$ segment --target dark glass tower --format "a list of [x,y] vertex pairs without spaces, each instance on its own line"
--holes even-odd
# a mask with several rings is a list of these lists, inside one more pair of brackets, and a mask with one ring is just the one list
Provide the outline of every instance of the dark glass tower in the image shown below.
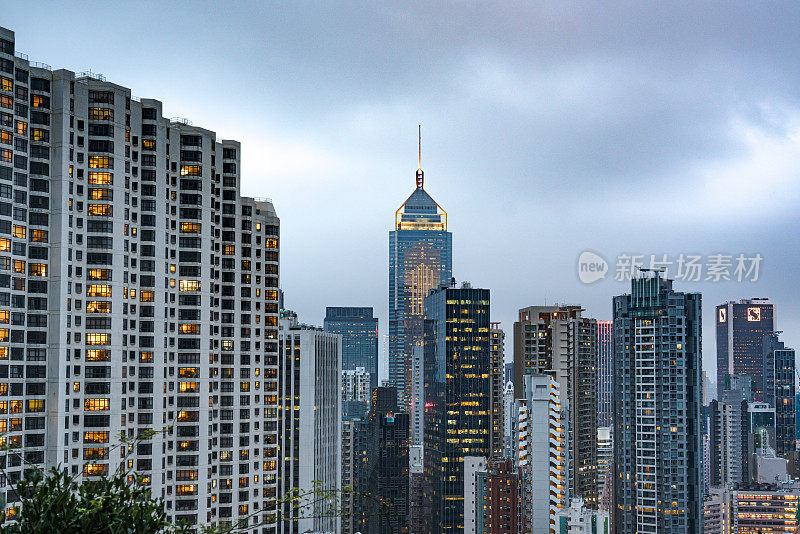
[[632,292],[613,298],[614,372],[614,520],[615,532],[657,532],[663,534],[687,534],[701,532],[702,522],[701,386],[701,294],[674,292],[671,280],[662,278],[658,272],[646,271],[632,281]]
[[378,370],[378,319],[373,317],[373,307],[327,307],[324,322],[324,331],[342,335],[342,370],[352,370],[362,366],[370,375],[370,390],[377,388]]
[[389,356],[388,367],[390,383],[398,389],[398,403],[403,410],[411,406],[412,383],[412,348],[422,344],[423,330],[424,300],[430,290],[450,281],[452,274],[452,235],[447,230],[447,214],[424,189],[424,174],[420,167],[416,173],[416,189],[397,211],[394,230],[389,232]]
[[763,395],[766,402],[775,409],[776,452],[780,455],[787,455],[796,451],[795,428],[796,413],[795,408],[795,350],[785,346],[784,342],[779,340],[777,331],[764,336],[762,342],[764,391]]
[[765,401],[764,391],[762,341],[765,335],[770,334],[775,330],[774,311],[773,304],[766,298],[755,298],[728,302],[716,307],[717,384],[718,392],[722,389],[726,374],[749,375],[753,380],[755,401]]
[[490,425],[489,290],[472,288],[465,284],[460,288],[442,288],[431,293],[425,301],[424,367],[425,389],[424,452],[425,493],[424,499],[431,507],[425,518],[427,534],[462,533],[464,528],[464,456],[488,457],[490,453]]

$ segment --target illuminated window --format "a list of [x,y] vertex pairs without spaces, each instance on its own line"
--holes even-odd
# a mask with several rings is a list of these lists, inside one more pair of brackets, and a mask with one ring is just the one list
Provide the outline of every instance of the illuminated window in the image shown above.
[[110,345],[110,338],[111,334],[107,333],[86,333],[86,345]]
[[5,91],[13,91],[13,82],[11,78],[3,77],[0,80],[0,88]]
[[7,328],[0,328],[0,342],[8,342],[9,340],[9,329]]
[[110,409],[110,400],[102,398],[88,398],[84,400],[84,411],[106,411]]
[[14,260],[13,265],[13,272],[17,273],[21,273],[24,274],[25,272],[25,261],[21,260]]
[[49,107],[49,103],[47,97],[39,95],[32,95],[32,107]]
[[29,275],[34,276],[42,277],[47,276],[47,268],[46,264],[31,263],[28,268]]
[[243,392],[249,392],[250,390],[250,383],[248,382],[241,382],[240,385],[240,391]]
[[90,216],[111,216],[113,213],[112,206],[103,204],[91,204],[91,203],[87,205],[87,214]]
[[235,255],[235,245],[231,244],[225,244],[223,247],[223,255]]
[[199,390],[199,382],[179,382],[179,393],[197,393]]
[[43,399],[28,399],[26,402],[26,412],[43,412],[45,408]]
[[233,341],[231,340],[222,340],[222,350],[228,351],[232,351],[233,349]]
[[9,109],[13,109],[13,99],[11,96],[7,95],[0,95],[0,107],[3,107]]
[[89,297],[111,297],[112,291],[112,286],[108,284],[90,284],[87,289],[86,295]]
[[239,515],[242,516],[247,515],[248,513],[248,505],[246,504],[240,504],[239,507]]
[[108,474],[108,464],[84,464],[83,476],[104,476]]
[[86,361],[94,362],[95,361],[110,361],[110,349],[87,349],[86,354]]
[[73,391],[76,392],[80,392],[81,387],[81,383],[79,382],[73,382]]
[[154,302],[154,291],[148,290],[142,290],[140,293],[140,301],[143,302]]
[[197,495],[197,484],[180,484],[176,486],[176,494],[180,496],[193,495]]
[[274,238],[266,238],[265,241],[265,247],[268,248],[273,248],[277,249],[278,247],[278,240]]
[[156,142],[155,140],[147,139],[143,139],[142,142],[142,149],[145,150],[151,150],[151,151],[156,149]]
[[109,269],[92,268],[87,270],[87,280],[93,280],[108,281],[112,279],[111,274],[111,270]]
[[272,301],[278,300],[278,292],[275,290],[265,290],[264,295],[265,300]]
[[88,181],[90,185],[113,185],[113,174],[108,172],[98,172],[94,171],[89,173]]
[[0,414],[7,414],[8,412],[8,401],[0,401]]
[[184,233],[200,233],[200,223],[188,222],[181,222],[180,231]]
[[[31,128],[31,140],[38,142],[49,142],[49,130],[38,128]],[[18,121],[18,131],[20,124]]]
[[189,323],[183,323],[179,325],[179,330],[181,334],[198,335],[200,332],[199,324]]
[[9,356],[9,347],[0,347],[0,360],[7,360]]
[[26,237],[26,229],[24,226],[18,225],[13,225],[12,229],[12,233],[13,237],[20,239],[25,239]]
[[86,313],[111,313],[111,302],[105,301],[86,301]]
[[153,357],[154,353],[151,351],[141,351],[139,357],[139,361],[142,363],[152,363],[153,361]]
[[36,229],[32,229],[30,233],[30,242],[41,242],[45,243],[48,242],[48,231]]
[[93,447],[89,448],[84,448],[83,453],[83,460],[103,460],[108,458],[108,453],[109,449],[106,447]]
[[181,165],[180,172],[181,176],[201,176],[202,172],[201,171],[201,165]]
[[6,310],[0,310],[0,323],[4,323],[7,324],[9,321],[10,312]]
[[13,137],[11,132],[4,131],[0,131],[0,143],[10,145],[13,143]]
[[193,367],[179,367],[178,374],[179,378],[195,378],[199,377],[199,368]]
[[180,280],[179,287],[179,291],[200,291],[200,280]]
[[89,114],[88,116],[89,120],[113,120],[113,109],[109,108],[93,107],[88,108]]
[[89,200],[93,200],[108,201],[113,199],[112,194],[110,189],[100,188],[89,188],[89,194],[88,196]]
[[10,413],[14,414],[21,413],[22,413],[22,400],[11,400],[13,401],[9,401]]
[[7,238],[0,238],[0,251],[4,252],[12,250],[11,249],[11,240]]
[[199,414],[197,411],[193,411],[179,410],[177,413],[177,422],[195,422],[199,420]]

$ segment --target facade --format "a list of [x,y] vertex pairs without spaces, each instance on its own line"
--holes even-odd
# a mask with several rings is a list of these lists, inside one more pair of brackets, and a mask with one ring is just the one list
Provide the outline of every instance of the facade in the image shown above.
[[[284,534],[297,534],[309,531],[339,533],[341,528],[339,509],[341,496],[342,469],[341,366],[341,335],[323,332],[322,328],[298,324],[295,317],[280,320],[278,391],[282,404],[279,414],[278,459],[278,500],[280,504],[278,531]],[[293,502],[294,495],[299,495],[299,501]]]
[[750,473],[749,461],[751,454],[749,443],[750,436],[748,406],[748,401],[741,390],[722,390],[720,400],[713,399],[710,405],[709,428],[709,482],[711,486],[731,486],[748,482]]
[[485,499],[486,483],[485,475],[487,458],[481,457],[471,457],[469,456],[464,458],[464,530],[464,534],[476,534],[482,527],[482,523],[479,527],[479,518],[478,509],[481,508],[481,516],[483,509],[483,503]]
[[798,503],[800,499],[800,490],[796,487],[789,488],[776,486],[774,490],[764,491],[740,491],[730,492],[733,524],[731,532],[741,533],[754,532],[761,534],[774,534],[795,533],[798,527]]
[[[159,100],[133,98],[129,89],[106,81],[100,76],[53,69],[15,54],[14,33],[0,28],[0,324],[0,361],[0,384],[3,412],[21,415],[0,418],[0,429],[8,446],[19,447],[28,465],[60,467],[88,482],[123,465],[140,474],[154,496],[163,498],[169,518],[196,524],[258,523],[264,532],[275,531],[277,405],[276,384],[279,222],[271,202],[241,197],[240,143],[216,138],[215,132],[163,117]],[[6,516],[13,517],[14,494],[7,487],[21,477],[20,456],[2,454]],[[127,450],[114,446],[121,432],[132,439],[147,429],[160,431]]]
[[[494,458],[485,463],[482,470],[474,474],[476,488],[474,498],[470,506],[476,510],[475,530],[465,530],[479,534],[530,534],[530,509],[527,505],[529,498],[528,494],[530,481],[526,475],[527,470],[515,466],[513,458]],[[467,497],[465,493],[465,511],[467,507]],[[470,518],[471,514],[465,514],[465,518]]]
[[489,290],[473,288],[464,282],[461,288],[443,287],[430,293],[425,300],[425,383],[426,405],[424,427],[424,469],[427,482],[425,500],[430,503],[431,511],[426,518],[426,530],[429,534],[460,533],[464,531],[463,460],[466,456],[488,457],[490,452],[489,430],[490,418],[489,297]]
[[582,496],[587,507],[596,508],[598,503],[597,444],[597,419],[598,349],[597,338],[598,328],[595,319],[583,317],[581,306],[533,306],[519,310],[519,321],[514,324],[515,339],[514,344],[515,394],[522,394],[522,377],[529,374],[547,374],[552,376],[561,386],[563,417],[568,420],[569,472],[569,496]]
[[559,510],[565,508],[568,503],[568,475],[567,420],[563,419],[563,411],[561,407],[561,390],[559,384],[551,376],[539,374],[523,376],[523,397],[517,401],[517,411],[519,419],[517,465],[528,472],[530,479],[530,521],[532,533],[556,533],[556,516]]
[[615,377],[614,455],[615,459],[614,498],[614,528],[620,532],[695,533],[702,528],[702,465],[700,428],[701,378],[701,298],[699,294],[674,292],[671,281],[652,271],[644,271],[632,281],[632,292],[613,298],[614,322]]
[[424,301],[429,291],[449,282],[452,276],[452,234],[447,231],[447,213],[424,191],[424,174],[420,167],[416,172],[416,189],[395,214],[395,227],[389,234],[389,382],[398,389],[400,406],[404,408],[411,404],[412,356],[414,347],[422,345],[423,335]]
[[419,533],[424,531],[425,525],[424,519],[430,512],[430,507],[425,504],[424,497],[424,483],[425,485],[423,458],[423,449],[421,445],[410,445],[409,452],[410,486],[409,505],[409,533]]
[[344,371],[362,368],[370,375],[370,382],[366,394],[369,399],[371,390],[378,386],[378,338],[379,334],[378,319],[373,316],[373,307],[327,307],[323,325],[326,332],[342,335],[342,370]]
[[490,374],[491,386],[490,390],[491,422],[490,447],[493,455],[503,456],[504,450],[504,442],[503,438],[504,426],[503,412],[504,406],[504,374],[505,370],[504,363],[504,343],[505,335],[498,322],[492,322],[490,326]]
[[513,382],[510,381],[506,383],[504,391],[504,410],[503,414],[504,418],[504,449],[503,456],[510,457],[517,457],[517,446],[516,439],[518,422],[518,414],[516,408],[516,402],[514,394]]
[[342,425],[342,461],[341,528],[342,534],[353,534],[366,531],[368,508],[360,496],[368,491],[368,482],[366,478],[367,450],[367,421],[358,417],[351,417],[343,416]]
[[763,390],[763,400],[775,409],[775,426],[776,450],[779,455],[787,455],[796,451],[796,441],[795,434],[796,430],[795,385],[796,381],[795,372],[795,350],[787,347],[779,339],[777,333],[771,333],[764,336],[762,340],[762,354],[764,383]]
[[775,329],[774,305],[766,298],[755,298],[727,302],[716,307],[717,384],[719,389],[725,382],[725,374],[739,374],[751,376],[754,382],[755,400],[764,401],[764,393],[762,340],[763,336],[772,333]]
[[613,321],[597,321],[597,345],[598,349],[597,396],[598,403],[597,414],[597,423],[598,427],[611,427],[613,419]]
[[410,408],[411,422],[411,438],[414,445],[422,446],[423,442],[423,434],[425,403],[424,380],[424,351],[423,346],[419,345],[412,348],[412,395]]
[[711,488],[705,498],[703,505],[703,534],[734,534],[735,531],[732,530],[733,520],[731,516],[731,507],[730,492],[725,488]]
[[611,491],[613,484],[613,436],[612,427],[598,427],[598,484],[600,491],[600,503],[598,508],[606,510],[610,509]]
[[608,511],[597,511],[586,508],[585,504],[582,498],[579,497],[572,500],[568,508],[561,510],[556,514],[557,534],[610,534],[610,523]]
[[342,371],[342,416],[347,417],[351,416],[358,417],[363,417],[368,410],[371,397],[371,386],[372,376],[362,367],[356,367],[358,368]]
[[397,400],[397,392],[395,388],[378,387],[374,391],[367,425],[368,439],[367,459],[368,461],[369,493],[372,497],[363,504],[369,509],[366,534],[380,534],[388,532],[399,534],[408,533],[410,479],[409,474],[409,450],[410,442],[408,413],[400,412]]

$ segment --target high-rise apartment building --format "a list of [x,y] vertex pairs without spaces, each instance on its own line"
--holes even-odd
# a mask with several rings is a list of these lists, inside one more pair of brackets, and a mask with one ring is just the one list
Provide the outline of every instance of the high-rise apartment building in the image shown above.
[[390,387],[380,387],[373,390],[371,406],[367,424],[367,434],[368,488],[373,500],[364,502],[364,506],[369,510],[365,534],[381,534],[389,532],[399,534],[408,534],[410,480],[409,473],[409,414],[399,411],[396,388]]
[[410,405],[412,393],[412,355],[414,347],[422,345],[423,335],[424,301],[429,291],[450,282],[452,274],[452,234],[447,231],[447,214],[424,189],[424,173],[419,167],[416,173],[416,189],[396,212],[394,229],[389,234],[389,380],[398,390],[400,406],[404,409]]
[[424,429],[424,466],[427,482],[425,500],[431,503],[432,510],[426,519],[426,530],[429,534],[462,533],[464,529],[463,503],[463,459],[467,456],[489,457],[490,453],[490,420],[489,338],[490,316],[489,290],[473,288],[465,283],[459,288],[445,286],[431,292],[425,300],[425,385],[426,403]]
[[367,420],[359,417],[353,417],[343,416],[342,425],[342,451],[341,514],[341,534],[353,534],[366,531],[368,512],[372,503],[365,501],[363,496],[369,493],[367,474]]
[[619,532],[695,533],[702,529],[702,465],[700,429],[701,377],[701,294],[674,291],[670,280],[653,271],[644,271],[633,279],[631,293],[614,297],[614,385],[615,389],[614,442],[615,463],[614,496],[614,528]]
[[568,423],[563,417],[561,390],[560,386],[553,377],[543,374],[533,374],[522,377],[523,387],[523,395],[517,402],[517,411],[519,419],[518,434],[518,452],[517,465],[528,472],[530,479],[530,509],[531,533],[555,534],[556,514],[568,505],[568,464],[567,429]]
[[412,348],[412,365],[411,386],[412,390],[410,407],[411,423],[411,439],[413,445],[423,446],[423,434],[425,403],[425,398],[424,385],[425,381],[424,372],[424,350],[422,344]]
[[725,374],[749,375],[754,380],[755,400],[763,401],[764,382],[763,378],[762,337],[775,331],[774,305],[767,298],[754,298],[727,302],[716,307],[717,387],[725,383]]
[[748,482],[750,471],[749,460],[752,453],[749,449],[750,429],[749,430],[748,401],[742,390],[736,389],[732,390],[726,389],[721,391],[720,398],[712,400],[710,405],[709,428],[709,464],[707,468],[709,472],[709,482],[711,486],[732,485]]
[[588,507],[596,507],[598,502],[597,463],[597,337],[598,329],[595,319],[583,317],[581,306],[555,306],[533,306],[519,310],[519,321],[514,324],[514,355],[515,393],[519,396],[522,392],[522,377],[529,374],[546,374],[551,376],[560,384],[565,421],[569,421],[568,429],[569,463],[569,484],[570,496],[581,496]]
[[775,424],[776,452],[780,455],[787,455],[796,451],[795,426],[796,417],[795,400],[796,379],[795,366],[795,350],[785,346],[784,342],[779,340],[778,333],[769,333],[762,338],[763,384],[763,400],[775,409]]
[[[0,324],[0,386],[9,417],[0,417],[0,429],[8,445],[19,447],[27,464],[59,466],[86,482],[124,465],[140,474],[155,496],[164,498],[169,517],[196,524],[245,522],[267,532],[275,532],[276,505],[278,248],[279,222],[271,202],[241,197],[240,143],[216,138],[215,132],[163,116],[159,100],[133,98],[129,89],[106,81],[99,75],[51,69],[15,53],[14,33],[0,28]],[[7,512],[12,513],[15,495],[9,488],[22,475],[19,455],[4,457]],[[113,446],[121,433],[134,438],[149,428],[160,432],[129,450]]]
[[504,360],[504,343],[505,335],[498,322],[492,322],[490,326],[490,376],[491,386],[490,390],[491,422],[490,446],[493,455],[501,457],[504,453],[504,420],[503,416],[505,383],[504,378],[505,367]]
[[610,427],[598,427],[598,483],[600,498],[598,508],[609,510],[611,502],[611,491],[613,484],[613,429]]
[[371,398],[371,375],[362,366],[354,369],[342,371],[342,413],[343,417],[364,417],[368,411]]
[[597,412],[597,423],[598,427],[608,427],[612,426],[613,418],[613,333],[612,329],[613,325],[613,321],[597,321],[597,345],[598,349],[597,394],[598,405]]
[[[516,467],[513,458],[492,458],[474,475],[475,483],[475,492],[471,505],[475,510],[475,528],[473,532],[477,534],[531,534],[530,523],[530,480],[527,469]],[[465,509],[467,505],[465,496]]]
[[366,393],[369,398],[372,389],[378,387],[378,318],[373,317],[373,307],[327,307],[323,325],[326,332],[342,335],[342,370],[347,371],[362,368],[370,375],[370,383]]
[[279,320],[279,364],[277,393],[281,402],[279,413],[278,460],[278,500],[280,508],[278,531],[284,534],[295,534],[305,532],[340,532],[342,446],[341,391],[341,335],[324,332],[322,328],[297,323],[296,315],[287,314],[289,318]]

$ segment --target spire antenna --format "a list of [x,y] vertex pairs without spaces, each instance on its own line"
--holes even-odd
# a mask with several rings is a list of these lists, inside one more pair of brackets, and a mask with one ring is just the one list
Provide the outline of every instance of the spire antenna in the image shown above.
[[417,188],[423,188],[424,182],[424,173],[421,168],[421,156],[422,152],[421,147],[421,123],[418,127],[419,151],[418,155],[419,159],[418,169],[416,173],[416,184]]

